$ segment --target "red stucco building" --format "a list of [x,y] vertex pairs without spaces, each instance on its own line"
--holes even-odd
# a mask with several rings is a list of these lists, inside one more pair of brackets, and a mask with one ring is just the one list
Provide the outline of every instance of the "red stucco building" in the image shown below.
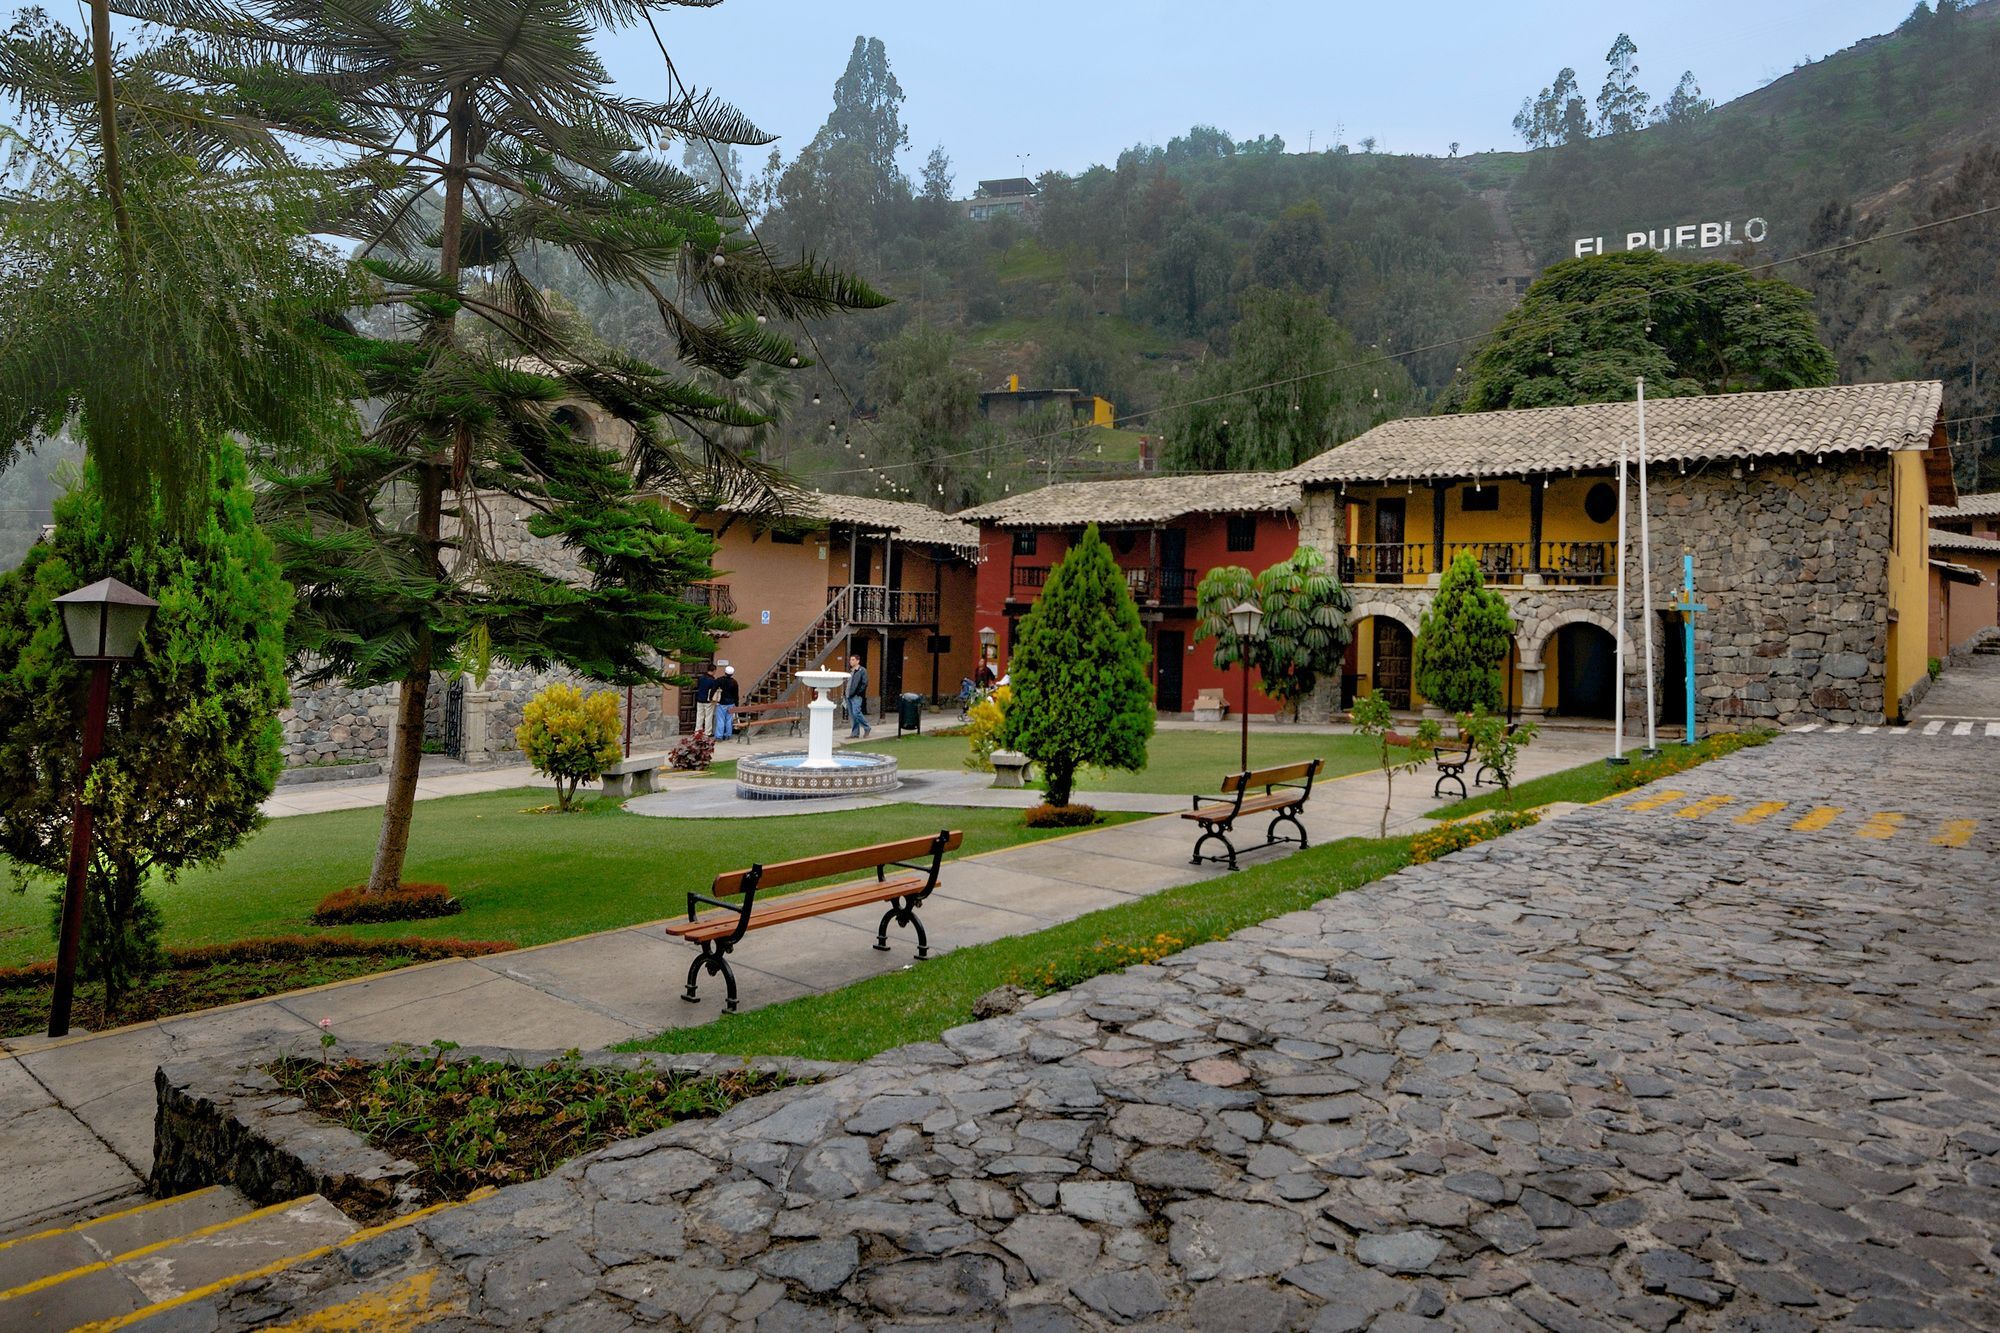
[[[1191,711],[1202,691],[1220,691],[1232,709],[1238,707],[1242,682],[1236,669],[1221,670],[1213,664],[1213,645],[1196,640],[1196,591],[1202,575],[1220,565],[1238,565],[1257,572],[1291,557],[1298,545],[1299,486],[1268,473],[1224,476],[1186,476],[1058,484],[962,512],[955,517],[979,524],[980,546],[974,624],[979,635],[993,634],[996,670],[1004,673],[1018,619],[1034,604],[1050,571],[1085,527],[1095,522],[1125,573],[1152,645],[1156,706],[1163,715]],[[1256,690],[1253,675],[1250,708],[1256,714],[1274,713],[1276,705]]]

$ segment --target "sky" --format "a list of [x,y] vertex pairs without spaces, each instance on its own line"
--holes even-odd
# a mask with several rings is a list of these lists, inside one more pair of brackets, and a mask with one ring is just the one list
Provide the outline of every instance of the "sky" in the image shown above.
[[[1569,64],[1589,98],[1602,83],[1604,55],[1622,28],[1639,46],[1640,83],[1658,100],[1691,68],[1708,95],[1722,102],[1902,21],[1914,0],[1774,0],[1737,4],[1611,6],[1520,0],[1355,5],[1333,0],[1240,0],[1234,5],[1166,0],[1014,0],[1007,7],[921,0],[829,4],[822,0],[726,0],[714,8],[669,10],[658,22],[684,80],[712,88],[773,134],[789,160],[820,126],[856,35],[880,36],[904,91],[911,175],[934,144],[944,144],[964,195],[976,179],[1085,169],[1138,142],[1162,143],[1198,122],[1214,123],[1240,139],[1277,132],[1292,152],[1374,136],[1380,151],[1444,154],[1455,140],[1463,153],[1520,147],[1510,125],[1519,104]],[[652,36],[643,29],[602,36],[599,47],[623,90],[634,96],[663,97],[664,75]]]

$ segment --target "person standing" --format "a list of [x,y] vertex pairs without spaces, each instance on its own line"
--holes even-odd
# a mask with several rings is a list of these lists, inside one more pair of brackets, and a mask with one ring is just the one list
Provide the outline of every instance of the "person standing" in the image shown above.
[[857,739],[873,732],[865,716],[865,704],[869,680],[868,672],[858,656],[850,656],[848,660],[849,674],[843,696],[848,712],[851,725],[850,739]]
[[734,665],[724,667],[724,674],[717,686],[716,740],[729,739],[733,734],[733,724],[735,711],[740,701],[740,688]]
[[695,731],[714,738],[716,721],[716,702],[719,684],[714,664],[709,662],[695,682]]

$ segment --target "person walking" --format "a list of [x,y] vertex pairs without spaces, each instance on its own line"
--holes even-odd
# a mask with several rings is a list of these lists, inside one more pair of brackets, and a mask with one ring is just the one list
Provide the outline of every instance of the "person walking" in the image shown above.
[[848,712],[851,725],[850,739],[858,739],[873,732],[865,716],[865,705],[869,679],[867,670],[857,655],[848,658],[849,674],[843,696]]
[[717,698],[719,683],[714,664],[709,662],[695,682],[695,729],[698,734],[704,734],[713,738],[715,734]]
[[724,667],[724,674],[717,686],[716,739],[722,740],[732,737],[735,711],[740,702],[740,686],[737,679],[734,665]]

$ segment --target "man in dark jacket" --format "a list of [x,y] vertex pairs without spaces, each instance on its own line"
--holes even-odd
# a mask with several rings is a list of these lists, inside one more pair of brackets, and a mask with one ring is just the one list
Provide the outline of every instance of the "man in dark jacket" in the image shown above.
[[716,740],[728,739],[732,736],[735,711],[740,702],[740,687],[734,666],[726,667],[717,687]]
[[869,681],[868,672],[858,656],[850,656],[848,660],[849,674],[843,696],[851,724],[850,739],[857,739],[873,732],[865,716],[865,703]]

